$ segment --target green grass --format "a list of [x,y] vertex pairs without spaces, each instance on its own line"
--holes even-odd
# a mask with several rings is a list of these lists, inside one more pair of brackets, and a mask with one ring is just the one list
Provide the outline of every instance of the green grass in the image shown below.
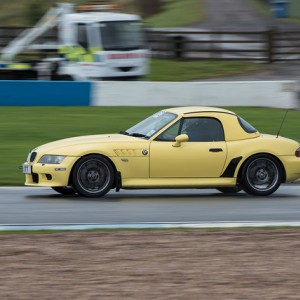
[[189,81],[194,80],[207,79],[251,73],[261,70],[263,67],[258,64],[247,62],[216,61],[215,60],[195,61],[173,60],[167,60],[151,59],[150,72],[146,79],[152,81]]
[[[1,8],[0,13],[0,26],[28,26],[33,25],[30,19],[31,13],[29,10],[30,4],[37,0],[21,0],[23,1],[16,0],[12,0],[8,1],[4,0],[0,0],[0,4]],[[55,4],[61,1],[51,0],[45,0],[37,2],[38,4],[42,14],[44,13],[51,7]],[[69,2],[79,4],[86,2],[83,0],[65,0],[61,2]]]
[[194,24],[201,21],[203,18],[203,12],[201,8],[201,0],[172,0],[165,3],[162,12],[150,17],[145,19],[146,25],[152,27],[175,27],[186,26]]
[[[8,1],[4,0],[0,0],[0,4],[1,8],[0,13],[0,26],[29,26],[33,25],[30,18],[32,16],[32,12],[30,12],[30,5],[35,2],[38,3],[38,13],[42,13],[39,15],[41,16],[51,7],[57,3],[72,3],[80,5],[89,1],[87,0],[65,0],[61,1],[53,0],[12,0]],[[139,14],[137,7],[134,0],[114,0],[113,3],[121,4],[121,10],[128,13],[132,13]]]
[[[165,27],[184,26],[196,23],[201,20],[203,15],[202,13],[200,0],[168,0],[164,6],[162,12],[145,20],[148,25],[152,27]],[[42,14],[46,12],[51,6],[60,1],[54,0],[12,0],[8,1],[4,0],[0,0],[0,4],[1,8],[0,13],[0,26],[28,26],[33,25],[31,18],[33,13],[30,9],[30,5],[34,2],[38,4],[38,10],[37,14],[41,13]],[[114,0],[113,3],[117,3],[121,5],[121,9],[123,12],[140,14],[137,3],[138,0]],[[61,2],[69,2],[77,4],[82,4],[88,2],[88,0],[65,0]]]
[[[54,140],[81,135],[119,132],[130,127],[134,124],[161,108],[155,107],[0,107],[0,136],[1,140],[0,149],[0,164],[1,168],[0,177],[0,185],[22,185],[24,181],[24,177],[21,173],[20,166],[25,161],[28,154],[32,149],[40,145]],[[276,134],[285,111],[280,109],[262,108],[232,108],[232,110],[238,113],[252,124],[261,132]],[[300,112],[294,111],[290,111],[282,129],[281,135],[300,141],[299,131],[298,129]]]

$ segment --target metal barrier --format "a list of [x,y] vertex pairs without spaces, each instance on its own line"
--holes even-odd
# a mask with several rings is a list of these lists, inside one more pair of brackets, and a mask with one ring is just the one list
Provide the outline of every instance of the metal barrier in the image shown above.
[[0,81],[0,106],[86,106],[90,105],[92,82],[66,82],[44,81],[21,81]]
[[296,89],[297,82],[291,81],[273,81],[213,82],[127,82],[117,81],[83,82],[39,81],[0,81],[0,106],[170,106],[236,106],[273,107],[299,109],[298,93]]

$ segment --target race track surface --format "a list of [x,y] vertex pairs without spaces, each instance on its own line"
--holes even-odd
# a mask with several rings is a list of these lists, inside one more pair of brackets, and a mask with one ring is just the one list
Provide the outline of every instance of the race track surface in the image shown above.
[[122,190],[118,193],[112,191],[103,198],[91,199],[76,196],[63,196],[47,188],[14,187],[0,187],[0,224],[4,225],[15,224],[29,225],[40,224],[113,224],[136,223],[155,222],[159,223],[170,222],[193,223],[216,222],[298,222],[300,218],[300,185],[283,185],[276,193],[268,197],[253,197],[243,193],[225,195],[213,189],[205,190]]

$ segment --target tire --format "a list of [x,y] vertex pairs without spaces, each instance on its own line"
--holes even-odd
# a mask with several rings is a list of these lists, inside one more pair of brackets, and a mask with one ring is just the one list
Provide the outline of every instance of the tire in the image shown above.
[[231,194],[240,192],[243,189],[239,186],[235,186],[237,187],[227,187],[217,188],[217,190],[223,193],[227,194]]
[[69,187],[52,187],[52,189],[58,193],[62,194],[63,195],[72,195],[76,193],[76,192],[73,188]]
[[72,180],[75,190],[81,195],[87,197],[99,197],[103,196],[112,188],[114,181],[114,170],[110,162],[105,158],[99,155],[88,155],[88,156],[81,158],[76,164],[72,173]]
[[260,196],[266,196],[271,194],[275,192],[279,187],[282,181],[283,175],[283,171],[281,166],[277,160],[273,157],[269,155],[265,155],[256,155],[247,161],[243,168],[242,173],[242,187],[248,194]]

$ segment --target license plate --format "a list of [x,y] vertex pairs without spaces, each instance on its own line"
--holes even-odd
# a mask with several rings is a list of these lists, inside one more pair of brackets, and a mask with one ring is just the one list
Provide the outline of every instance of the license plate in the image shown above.
[[22,172],[25,174],[31,174],[32,172],[32,166],[30,165],[25,165],[23,164],[22,168]]

